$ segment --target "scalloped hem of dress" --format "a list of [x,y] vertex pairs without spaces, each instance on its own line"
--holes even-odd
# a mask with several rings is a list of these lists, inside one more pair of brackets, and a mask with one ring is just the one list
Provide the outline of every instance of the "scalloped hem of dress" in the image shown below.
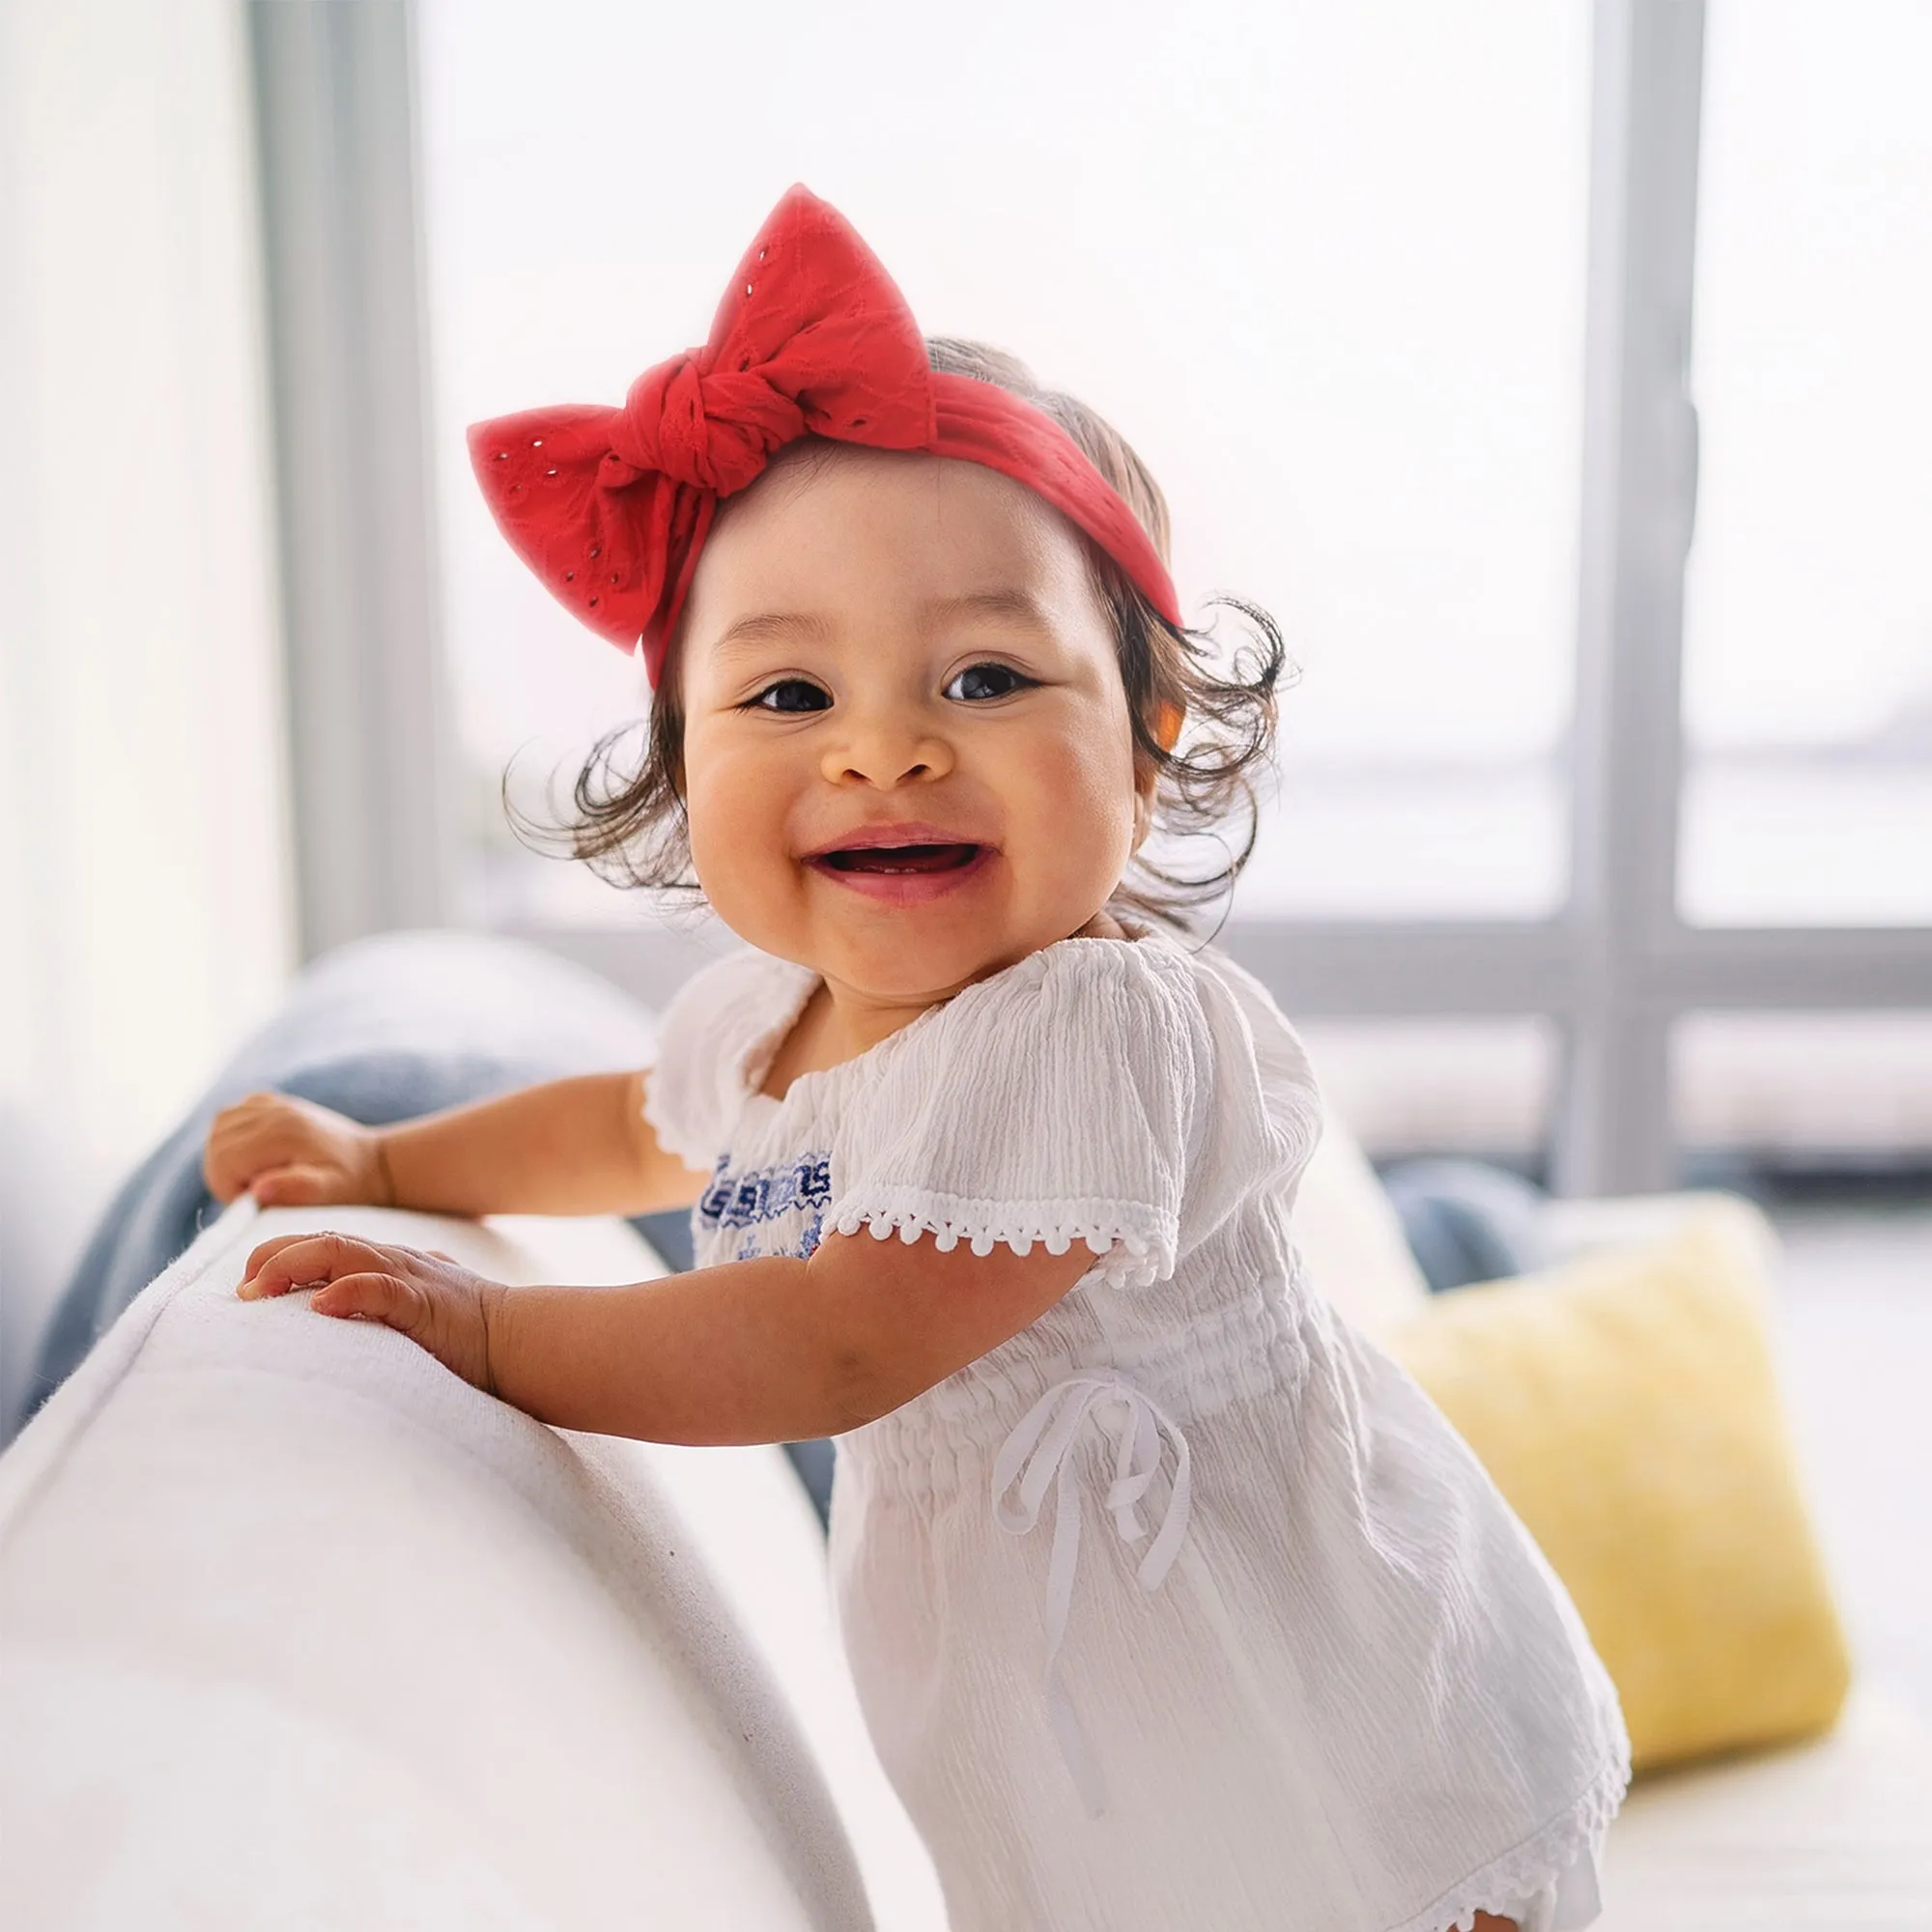
[[1001,1244],[1025,1257],[1037,1243],[1054,1254],[1066,1254],[1076,1242],[1084,1242],[1096,1259],[1090,1273],[1116,1288],[1147,1287],[1173,1273],[1179,1231],[1175,1218],[1144,1203],[1088,1199],[1021,1204],[978,1200],[910,1189],[887,1189],[871,1195],[864,1204],[843,1199],[827,1214],[826,1229],[850,1236],[865,1229],[883,1241],[895,1234],[908,1244],[929,1232],[942,1253],[963,1243],[981,1256]]
[[1618,1755],[1607,1762],[1578,1799],[1532,1835],[1447,1891],[1421,1912],[1390,1927],[1385,1932],[1472,1932],[1477,1911],[1505,1916],[1552,1889],[1577,1861],[1599,1846],[1627,1791],[1630,1774],[1627,1760]]

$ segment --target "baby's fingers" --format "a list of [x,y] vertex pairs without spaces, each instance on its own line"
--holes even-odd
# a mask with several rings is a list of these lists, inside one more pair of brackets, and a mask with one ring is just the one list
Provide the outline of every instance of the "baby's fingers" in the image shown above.
[[296,1163],[271,1169],[249,1181],[248,1190],[262,1207],[322,1204],[330,1196],[332,1177],[328,1171],[313,1165]]
[[413,1338],[425,1327],[428,1314],[427,1299],[420,1290],[396,1275],[367,1270],[338,1277],[318,1291],[310,1306],[315,1313],[340,1318],[359,1317],[391,1326]]
[[211,1125],[203,1150],[203,1174],[212,1194],[225,1204],[244,1190],[253,1177],[285,1163],[304,1150],[300,1121],[287,1113],[287,1103],[278,1095],[257,1094],[218,1114]]
[[250,1253],[244,1267],[244,1280],[252,1278],[258,1273],[264,1264],[294,1246],[322,1238],[314,1231],[304,1233],[276,1236],[257,1243]]
[[259,1244],[250,1256],[237,1295],[244,1299],[263,1298],[382,1265],[385,1257],[374,1245],[332,1233],[279,1236]]

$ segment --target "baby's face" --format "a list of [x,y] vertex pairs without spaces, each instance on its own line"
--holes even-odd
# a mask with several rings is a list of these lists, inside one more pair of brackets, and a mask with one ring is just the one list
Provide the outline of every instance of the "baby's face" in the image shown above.
[[1111,895],[1133,850],[1140,814],[1129,717],[1111,631],[1072,527],[1023,486],[965,461],[817,444],[781,459],[753,489],[727,502],[700,556],[679,643],[689,823],[697,877],[722,919],[757,948],[817,969],[837,992],[885,1006],[927,1004],[1083,927]]

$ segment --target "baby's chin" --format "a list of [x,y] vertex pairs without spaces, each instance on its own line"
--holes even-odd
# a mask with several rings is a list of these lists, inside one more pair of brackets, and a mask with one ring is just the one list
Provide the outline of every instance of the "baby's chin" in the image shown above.
[[850,918],[817,916],[788,922],[755,918],[726,922],[751,945],[814,970],[840,994],[869,1007],[912,1010],[943,1002],[974,982],[993,976],[1059,935],[1046,934],[1034,944],[982,907],[943,913],[929,907],[865,910]]
[[908,919],[899,934],[876,930],[861,934],[842,934],[812,948],[817,956],[810,961],[822,976],[870,1003],[883,1005],[930,1006],[952,996],[965,986],[997,973],[1036,949],[1017,942],[1003,944],[984,931],[945,933],[918,929],[923,922]]
[[752,946],[817,971],[835,989],[870,1006],[911,1009],[937,1004],[1081,928],[1079,921],[1057,909],[1069,895],[1016,892],[1009,867],[997,862],[961,880],[957,889],[901,903],[818,876],[800,878],[789,894],[777,879],[766,892],[744,892],[712,903],[727,924]]

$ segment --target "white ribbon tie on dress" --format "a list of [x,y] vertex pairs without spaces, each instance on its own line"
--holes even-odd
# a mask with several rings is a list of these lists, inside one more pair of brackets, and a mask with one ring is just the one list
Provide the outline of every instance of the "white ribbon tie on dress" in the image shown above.
[[[1003,1529],[1019,1536],[1035,1528],[1049,1483],[1057,1492],[1044,1616],[1047,1646],[1045,1687],[1048,1714],[1062,1752],[1091,1817],[1105,1811],[1105,1783],[1059,1677],[1058,1662],[1072,1597],[1082,1525],[1081,1487],[1071,1453],[1089,1416],[1108,1434],[1107,1410],[1116,1411],[1114,1477],[1104,1498],[1123,1543],[1136,1544],[1148,1534],[1138,1507],[1159,1472],[1163,1433],[1174,1448],[1176,1463],[1165,1511],[1136,1575],[1148,1593],[1158,1588],[1178,1555],[1185,1535],[1190,1508],[1190,1461],[1187,1443],[1175,1422],[1129,1378],[1116,1370],[1093,1367],[1053,1385],[1014,1427],[996,1457],[992,1476],[994,1517]],[[1008,1501],[1017,1484],[1017,1504]]]

